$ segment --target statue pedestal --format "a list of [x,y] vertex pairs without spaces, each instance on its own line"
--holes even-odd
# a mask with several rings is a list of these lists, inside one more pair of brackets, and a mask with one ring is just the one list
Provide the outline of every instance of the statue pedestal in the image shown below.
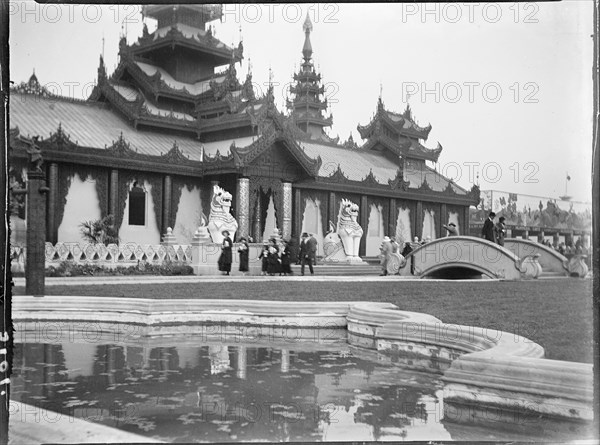
[[177,245],[179,244],[172,232],[172,228],[168,226],[167,231],[167,232],[163,237],[161,244],[165,246],[170,246]]
[[[221,254],[221,244],[209,242],[197,242],[192,241],[192,265],[195,275],[210,276],[219,276],[223,274],[218,268],[218,260]],[[249,244],[249,270],[245,275],[260,275],[261,271],[262,260],[258,258],[262,247],[262,244]],[[241,276],[245,274],[239,271],[239,254],[237,250],[240,244],[235,242],[232,248],[232,262],[230,276]]]
[[568,271],[570,276],[575,276],[583,278],[589,273],[589,269],[585,262],[586,255],[576,254],[569,260],[568,265]]
[[349,256],[345,253],[343,245],[339,236],[334,233],[329,233],[324,240],[324,257],[322,260],[322,264],[338,264],[361,265],[368,264],[357,256]]

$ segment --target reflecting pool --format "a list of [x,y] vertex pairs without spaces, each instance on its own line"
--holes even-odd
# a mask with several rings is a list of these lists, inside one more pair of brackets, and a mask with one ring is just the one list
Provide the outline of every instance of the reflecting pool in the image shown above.
[[239,339],[229,342],[189,338],[140,338],[126,342],[92,341],[101,337],[88,335],[88,341],[73,341],[68,336],[52,342],[22,342],[16,346],[11,398],[44,410],[49,410],[169,442],[302,441],[425,440],[530,438],[541,434],[539,426],[515,432],[514,425],[507,424],[485,429],[457,424],[445,419],[440,366],[411,366],[414,362],[398,355],[388,355],[348,345],[344,336],[329,342],[281,342],[270,345]]

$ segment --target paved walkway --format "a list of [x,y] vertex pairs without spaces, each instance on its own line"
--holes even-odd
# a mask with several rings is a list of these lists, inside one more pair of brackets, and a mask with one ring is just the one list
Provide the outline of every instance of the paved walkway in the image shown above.
[[[45,282],[46,286],[83,285],[104,285],[133,284],[166,284],[173,283],[178,284],[197,283],[238,282],[267,282],[274,281],[297,282],[305,281],[316,282],[389,282],[424,281],[423,279],[410,277],[392,276],[343,276],[311,275],[300,276],[296,275],[290,276],[177,276],[164,276],[138,275],[136,276],[111,276],[89,277],[47,277]],[[16,287],[25,287],[25,280],[22,276],[13,280]],[[448,282],[449,280],[427,279],[426,282]],[[497,282],[497,279],[484,279],[477,282]],[[473,280],[450,280],[454,282],[473,282]]]

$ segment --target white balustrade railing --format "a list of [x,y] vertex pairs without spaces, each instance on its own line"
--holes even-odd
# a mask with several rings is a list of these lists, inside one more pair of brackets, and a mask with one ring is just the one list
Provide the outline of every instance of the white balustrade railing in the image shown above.
[[[54,244],[47,242],[45,246],[46,267],[57,267],[62,261],[68,261],[77,264],[92,264],[109,268],[134,265],[141,261],[153,264],[162,264],[167,261],[191,264],[192,255],[191,245],[170,245],[127,243],[106,245],[102,244],[86,244],[62,242]],[[23,272],[26,256],[26,248],[22,246],[11,246],[11,259],[13,272]]]

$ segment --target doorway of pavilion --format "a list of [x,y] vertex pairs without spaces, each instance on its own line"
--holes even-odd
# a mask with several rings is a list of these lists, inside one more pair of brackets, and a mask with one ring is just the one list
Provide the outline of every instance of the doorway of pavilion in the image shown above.
[[282,198],[281,183],[275,184],[259,184],[255,183],[251,180],[250,206],[251,222],[250,228],[253,241],[258,243],[267,242],[277,228],[283,237],[282,228]]
[[323,232],[323,216],[321,210],[321,200],[315,197],[306,197],[304,200],[304,210],[302,216],[302,220],[300,234],[305,233],[312,234],[317,241],[317,256],[324,256],[323,246],[325,234]]

